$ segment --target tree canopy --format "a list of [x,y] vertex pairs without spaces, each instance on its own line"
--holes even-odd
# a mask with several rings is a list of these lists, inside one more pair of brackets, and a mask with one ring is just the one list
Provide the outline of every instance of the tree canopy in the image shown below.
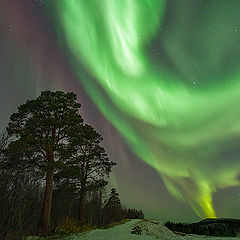
[[115,163],[109,160],[105,152],[104,148],[100,146],[102,139],[101,135],[95,131],[93,127],[83,124],[83,119],[79,112],[80,105],[77,101],[77,96],[73,93],[65,93],[61,91],[52,92],[50,91],[43,91],[40,96],[33,100],[29,100],[24,104],[18,107],[17,112],[11,115],[7,130],[9,136],[11,140],[5,152],[8,157],[6,164],[7,167],[16,166],[24,171],[28,170],[41,172],[45,178],[44,210],[43,215],[43,233],[47,234],[50,230],[50,221],[52,198],[55,178],[67,179],[74,185],[76,190],[79,194],[79,212],[82,212],[82,202],[86,191],[100,185],[106,184],[104,177],[109,175],[112,167]]

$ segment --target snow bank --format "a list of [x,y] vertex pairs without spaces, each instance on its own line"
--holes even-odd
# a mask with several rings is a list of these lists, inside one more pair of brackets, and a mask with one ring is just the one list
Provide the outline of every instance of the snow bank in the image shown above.
[[121,225],[113,227],[106,229],[97,229],[85,234],[79,235],[75,235],[64,239],[69,240],[154,240],[158,239],[163,240],[222,240],[239,240],[240,238],[224,238],[204,236],[189,234],[176,234],[171,231],[162,224],[161,222],[152,220],[148,220],[142,219],[144,220],[132,220]]
[[138,234],[144,236],[149,236],[154,237],[154,239],[168,240],[175,239],[182,239],[181,237],[177,236],[171,231],[163,225],[164,224],[158,221],[144,219],[137,222],[132,229],[131,233],[134,234],[132,233]]
[[131,234],[132,229],[137,225],[135,224],[142,221],[138,220],[132,220],[130,221],[125,223],[121,225],[113,227],[106,229],[99,229],[93,230],[86,234],[82,235],[76,235],[69,238],[66,239],[68,240],[153,240],[157,239],[151,236],[144,236],[133,234]]

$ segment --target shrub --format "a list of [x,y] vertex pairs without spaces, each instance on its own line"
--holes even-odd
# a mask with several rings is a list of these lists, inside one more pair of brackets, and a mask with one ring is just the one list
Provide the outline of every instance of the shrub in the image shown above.
[[88,224],[79,224],[81,223],[74,219],[67,218],[65,222],[62,224],[57,226],[55,230],[55,234],[67,235],[77,233],[81,233],[86,232],[97,228]]

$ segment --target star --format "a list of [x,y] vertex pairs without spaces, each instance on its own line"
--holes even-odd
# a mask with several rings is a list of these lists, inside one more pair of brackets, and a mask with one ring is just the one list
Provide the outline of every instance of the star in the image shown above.
[[14,26],[11,24],[10,23],[8,29],[9,33],[11,31],[13,31]]

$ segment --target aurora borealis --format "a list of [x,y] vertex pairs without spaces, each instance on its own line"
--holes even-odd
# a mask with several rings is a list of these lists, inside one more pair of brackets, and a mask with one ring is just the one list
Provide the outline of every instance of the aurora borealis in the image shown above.
[[[1,25],[5,43],[4,56],[9,58],[4,73],[14,68],[16,74],[11,73],[10,80],[20,85],[31,86],[28,96],[36,94],[43,88],[74,90],[78,93],[86,118],[103,132],[106,146],[114,160],[119,162],[121,172],[115,172],[115,183],[120,189],[125,185],[119,176],[123,178],[130,173],[127,169],[134,164],[138,165],[143,179],[157,188],[163,182],[169,193],[164,192],[168,199],[169,194],[182,202],[190,206],[199,217],[213,217],[220,214],[215,209],[212,197],[223,189],[235,189],[231,193],[237,199],[236,189],[239,185],[240,163],[238,158],[240,151],[240,112],[238,108],[240,97],[240,72],[239,68],[240,38],[240,2],[236,0],[181,0],[142,0],[101,0],[76,0],[30,1],[38,15],[24,13],[26,4],[31,10],[31,5],[25,1],[16,1],[15,6],[16,11],[10,11],[12,4],[4,0],[1,4]],[[1,75],[1,82],[8,92],[13,88],[6,85],[8,73]],[[157,172],[160,178],[154,177],[157,181],[150,182],[151,177],[145,174],[152,171]],[[92,100],[100,110],[104,117],[97,118],[93,112],[98,110],[92,104]],[[22,59],[31,64],[31,70],[24,71]],[[16,57],[10,57],[8,52],[13,51],[13,44],[17,50]],[[33,31],[26,32],[26,24],[31,21]],[[46,28],[49,33],[46,40],[41,34]],[[116,128],[120,135],[114,130],[109,131],[109,122]],[[11,101],[12,97],[10,93],[3,101]],[[24,44],[31,45],[31,49],[22,49]],[[124,195],[126,203],[131,197]],[[136,172],[132,171],[130,175],[139,176]],[[147,214],[147,200],[146,205],[142,206]],[[26,93],[23,89],[15,95]],[[9,10],[8,14],[3,13],[2,9]],[[233,209],[229,212],[229,216],[235,213]],[[162,201],[155,196],[155,201]],[[26,20],[19,18],[24,15]],[[40,32],[35,26],[40,26]],[[21,70],[24,74],[19,77]],[[6,110],[2,109],[1,114]]]

